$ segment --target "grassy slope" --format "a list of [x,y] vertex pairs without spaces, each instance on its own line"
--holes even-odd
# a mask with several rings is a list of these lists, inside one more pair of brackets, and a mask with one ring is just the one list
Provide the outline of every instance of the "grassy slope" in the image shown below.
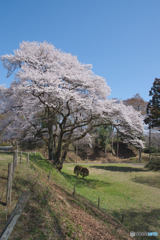
[[133,166],[118,164],[104,164],[100,166],[96,165],[87,165],[91,175],[84,180],[79,177],[78,179],[74,176],[73,171],[74,165],[67,164],[62,171],[65,177],[72,185],[76,184],[76,190],[77,192],[95,203],[96,203],[99,196],[101,200],[101,207],[105,209],[112,214],[121,221],[123,217],[123,224],[131,231],[143,232],[154,231],[160,232],[160,210],[159,206],[160,198],[160,173],[158,172],[149,171],[143,168],[138,168]]
[[[0,224],[0,232],[4,228],[6,220],[6,214],[10,215],[23,190],[27,190],[31,191],[31,196],[9,240],[33,240],[74,239],[98,239],[111,240],[118,239],[129,239],[128,234],[121,224],[103,210],[98,210],[94,204],[80,196],[72,197],[72,186],[73,182],[66,181],[66,176],[57,172],[52,166],[40,157],[32,155],[32,160],[29,167],[26,163],[26,155],[23,155],[23,161],[16,169],[13,187],[12,202],[12,206],[7,209],[5,205],[5,194],[7,171],[7,163],[12,161],[12,155],[0,153]],[[51,169],[52,169],[50,181],[48,183],[48,175]]]

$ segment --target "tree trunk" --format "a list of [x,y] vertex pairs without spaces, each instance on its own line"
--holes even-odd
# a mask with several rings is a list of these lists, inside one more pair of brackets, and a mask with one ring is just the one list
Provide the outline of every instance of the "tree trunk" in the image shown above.
[[106,147],[105,145],[104,151],[104,155],[106,158]]
[[62,148],[62,136],[64,135],[60,134],[59,138],[58,145],[55,152],[53,164],[54,162],[55,166],[58,166],[60,163]]
[[113,150],[114,151],[113,143],[114,145],[113,140],[113,135],[112,137],[111,150],[113,156],[114,154]]
[[117,157],[119,157],[119,144],[118,133],[118,129],[117,131],[117,152],[116,150],[117,154],[116,152]]
[[149,162],[151,162],[151,126],[149,124]]
[[49,122],[48,125],[48,131],[49,135],[48,144],[48,152],[49,160],[52,160],[53,162],[53,154],[54,140],[53,132],[52,127],[53,127],[52,123]]
[[[63,163],[65,160],[67,153],[67,151],[65,151],[64,150],[63,155],[61,153],[61,149],[59,149],[56,153],[54,159],[54,161],[53,162],[55,166],[60,172],[63,166]],[[62,157],[60,156],[62,155]]]
[[[65,146],[62,147],[63,151],[64,152],[60,154],[62,155],[59,155],[63,157],[60,158],[59,156],[59,160],[56,165],[56,166],[59,171],[61,171],[61,170],[63,166],[63,164],[66,158],[68,150],[69,144],[67,145],[64,147]],[[62,152],[62,150],[60,151]]]
[[139,149],[139,162],[141,162],[141,149]]
[[69,149],[65,150],[64,151],[61,158],[60,162],[58,166],[58,169],[60,172],[63,166],[63,164],[65,160],[67,155],[68,150]]
[[78,163],[78,141],[76,144],[76,163]]
[[49,160],[52,160],[53,162],[53,147],[48,146],[50,147],[48,147],[48,152]]
[[63,153],[61,160],[61,161],[63,164],[65,160],[67,155],[68,149],[66,149]]
[[61,150],[62,149],[57,149],[55,153],[53,163],[56,165],[60,162]]

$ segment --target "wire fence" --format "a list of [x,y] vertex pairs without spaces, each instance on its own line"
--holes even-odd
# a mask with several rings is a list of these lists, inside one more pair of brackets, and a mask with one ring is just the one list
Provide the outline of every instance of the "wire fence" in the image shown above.
[[139,176],[135,175],[135,181],[138,182],[147,184],[151,185],[155,185],[160,187],[160,178],[158,177],[153,177],[143,176]]
[[[24,152],[12,151],[1,151],[0,154],[0,203],[3,205],[5,205],[6,201],[7,188],[8,174],[8,163],[14,162],[13,163],[13,168],[15,168],[18,163],[22,163],[22,161],[25,162],[29,163],[29,153]],[[16,191],[19,197],[20,193],[18,191],[18,187],[17,187],[15,182],[14,179],[14,171],[12,174],[12,185]],[[24,153],[26,154],[25,159],[24,157]],[[22,159],[23,157],[23,161]],[[27,162],[26,160],[27,158]],[[5,155],[7,156],[4,156]]]
[[4,165],[2,169],[1,167],[0,176],[0,200],[1,204],[3,202],[5,202],[6,191],[7,185],[8,171],[8,166],[6,165]]

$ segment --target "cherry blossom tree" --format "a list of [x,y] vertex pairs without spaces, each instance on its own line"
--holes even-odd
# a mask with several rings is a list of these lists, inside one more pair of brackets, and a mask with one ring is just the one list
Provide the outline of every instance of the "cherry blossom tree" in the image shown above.
[[49,157],[60,170],[64,161],[70,144],[83,138],[89,136],[89,132],[95,127],[104,124],[111,124],[117,127],[123,136],[125,142],[131,143],[139,147],[143,147],[143,143],[139,138],[143,131],[143,123],[141,118],[138,113],[131,107],[125,106],[122,102],[117,104],[114,100],[109,100],[110,89],[106,83],[105,79],[94,74],[91,65],[81,64],[76,57],[57,49],[52,45],[45,42],[41,43],[33,42],[22,42],[19,49],[15,51],[13,55],[5,55],[1,57],[4,66],[8,71],[8,77],[15,72],[15,79],[9,88],[1,88],[1,97],[3,104],[3,110],[10,114],[7,123],[1,122],[0,130],[6,128],[6,137],[10,138],[14,135],[17,139],[24,138],[42,140],[48,148]]

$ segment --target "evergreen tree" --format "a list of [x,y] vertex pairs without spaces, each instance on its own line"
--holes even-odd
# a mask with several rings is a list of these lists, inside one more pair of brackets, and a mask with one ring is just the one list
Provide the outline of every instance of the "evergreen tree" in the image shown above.
[[151,128],[156,127],[160,127],[160,79],[156,78],[155,77],[155,82],[154,80],[153,85],[149,93],[149,96],[152,96],[152,98],[149,102],[147,106],[147,114],[148,116],[145,122],[149,124]]

